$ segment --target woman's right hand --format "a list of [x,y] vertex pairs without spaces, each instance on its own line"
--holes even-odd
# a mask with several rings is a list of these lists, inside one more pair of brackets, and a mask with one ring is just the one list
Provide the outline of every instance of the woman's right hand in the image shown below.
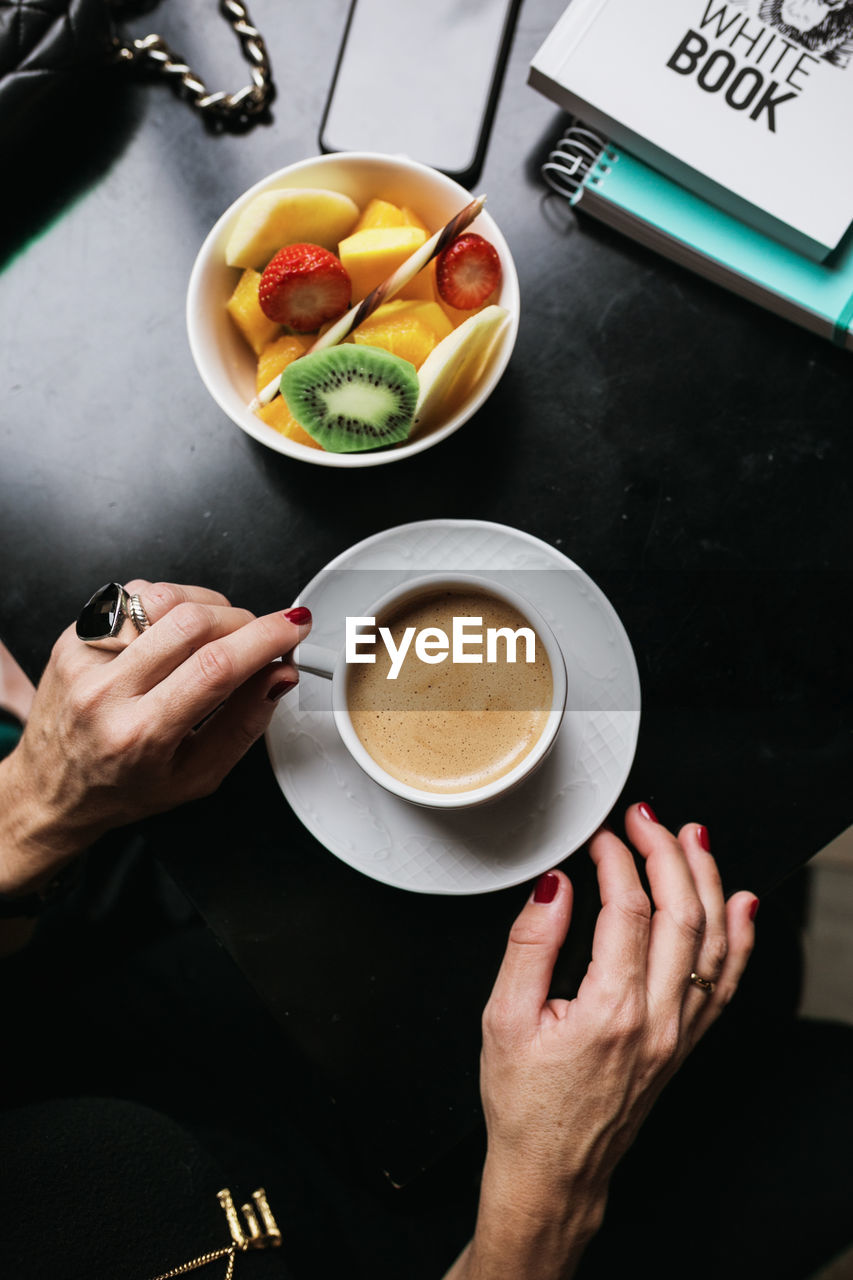
[[[610,1178],[664,1085],[734,994],[754,942],[755,895],[741,891],[725,902],[705,828],[689,823],[676,837],[659,824],[647,805],[634,805],[626,815],[627,835],[645,861],[652,902],[644,891],[631,850],[610,831],[601,830],[590,843],[602,900],[589,968],[574,1000],[548,999],[554,964],[569,927],[573,890],[560,871],[546,874],[513,926],[504,960],[484,1015],[481,1086],[488,1133],[488,1149],[475,1237],[447,1280],[566,1280],[602,1219]],[[715,985],[711,992],[690,980],[694,972]]]
[[107,830],[210,793],[269,724],[278,697],[299,680],[295,667],[282,660],[311,629],[308,610],[284,610],[260,617],[232,606],[222,594],[204,588],[137,580],[126,589],[139,596],[152,625],[117,654],[84,644],[70,626],[58,639],[37,691],[25,730],[16,750],[0,765],[0,892],[15,895],[43,887],[61,866]]

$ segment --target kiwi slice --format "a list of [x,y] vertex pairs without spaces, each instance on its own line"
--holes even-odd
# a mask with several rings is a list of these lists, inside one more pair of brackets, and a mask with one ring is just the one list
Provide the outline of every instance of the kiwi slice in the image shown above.
[[345,344],[308,354],[291,363],[282,374],[280,388],[291,412],[302,427],[325,449],[332,452],[350,452],[368,450],[399,442],[407,438],[412,424],[419,386],[416,370],[410,362],[377,347]]

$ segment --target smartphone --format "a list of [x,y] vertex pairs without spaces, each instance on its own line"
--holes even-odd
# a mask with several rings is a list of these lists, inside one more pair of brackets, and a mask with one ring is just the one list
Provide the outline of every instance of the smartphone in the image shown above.
[[373,151],[405,155],[463,181],[474,181],[481,166],[520,0],[353,0],[320,130],[320,146],[323,151]]

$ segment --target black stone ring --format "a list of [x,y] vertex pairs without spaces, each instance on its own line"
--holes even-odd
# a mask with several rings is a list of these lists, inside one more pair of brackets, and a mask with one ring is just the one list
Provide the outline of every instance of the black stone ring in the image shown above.
[[129,594],[120,583],[110,583],[98,589],[79,614],[76,625],[76,633],[79,639],[88,644],[115,651],[122,649],[151,625],[138,594]]

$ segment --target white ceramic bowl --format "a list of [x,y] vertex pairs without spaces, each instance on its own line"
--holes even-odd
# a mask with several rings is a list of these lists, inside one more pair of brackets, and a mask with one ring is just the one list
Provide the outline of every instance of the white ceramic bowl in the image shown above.
[[476,387],[446,420],[415,438],[379,452],[337,454],[313,449],[285,438],[247,409],[255,393],[256,359],[224,309],[241,272],[225,264],[225,245],[238,214],[261,191],[291,187],[320,187],[344,192],[362,206],[374,195],[413,208],[432,230],[437,230],[472,199],[471,193],[449,178],[408,158],[368,153],[336,153],[301,161],[271,174],[240,196],[217,221],[200,248],[190,278],[187,300],[187,323],[191,352],[201,379],[220,408],[246,433],[275,451],[321,466],[356,468],[391,463],[428,449],[460,428],[481,406],[495,388],[509,361],[517,335],[519,316],[519,292],[516,268],[505,240],[493,218],[484,209],[470,227],[493,243],[501,259],[503,279],[499,302],[511,316]]

